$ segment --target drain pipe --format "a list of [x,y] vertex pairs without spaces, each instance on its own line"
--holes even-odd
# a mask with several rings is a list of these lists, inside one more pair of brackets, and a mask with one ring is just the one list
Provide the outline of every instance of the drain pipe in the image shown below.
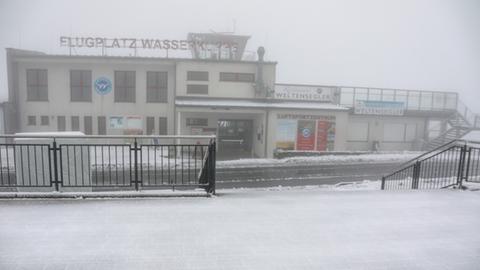
[[264,57],[265,51],[264,47],[259,47],[257,51],[258,56],[257,67],[257,75],[255,88],[256,96],[259,97],[266,97],[263,74]]

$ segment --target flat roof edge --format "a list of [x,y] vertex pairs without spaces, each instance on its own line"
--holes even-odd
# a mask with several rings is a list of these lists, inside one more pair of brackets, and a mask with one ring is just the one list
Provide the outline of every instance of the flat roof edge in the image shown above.
[[[201,59],[192,58],[170,57],[172,58],[167,57],[143,56],[132,56],[104,55],[78,55],[56,54],[49,54],[38,51],[34,51],[24,50],[12,48],[6,48],[6,50],[11,52],[12,56],[18,59],[21,58],[53,59],[87,59],[124,60],[147,61],[162,61],[185,62],[200,62],[217,63],[221,63],[258,64],[258,61],[244,60]],[[272,65],[276,65],[279,63],[276,61],[264,61],[263,64]]]

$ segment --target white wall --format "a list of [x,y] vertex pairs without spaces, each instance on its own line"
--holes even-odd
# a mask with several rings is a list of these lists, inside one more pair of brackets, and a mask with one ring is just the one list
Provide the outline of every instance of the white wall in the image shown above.
[[[220,72],[250,73],[257,74],[257,64],[248,62],[246,63],[234,62],[230,63],[226,62],[208,62],[186,61],[177,63],[177,96],[189,96],[235,98],[255,98],[255,83],[241,82],[226,82],[220,81]],[[264,64],[264,79],[265,85],[271,89],[273,89],[275,81],[275,64]],[[192,95],[186,93],[187,84],[208,84],[208,95]],[[187,71],[209,71],[209,81],[187,81]]]
[[[373,144],[375,140],[379,142],[380,150],[384,151],[401,150],[421,150],[418,148],[421,144],[420,139],[424,137],[425,118],[421,117],[391,116],[361,115],[350,115],[349,120],[350,124],[347,130],[347,149],[355,151],[366,151],[373,150]],[[368,135],[364,136],[365,126],[368,130]]]
[[[57,130],[57,115],[66,116],[66,127],[68,131],[71,127],[71,116],[80,116],[80,130],[84,131],[83,116],[93,116],[93,134],[97,134],[97,116],[107,116],[107,132],[116,133],[112,130],[108,130],[108,116],[139,116],[143,117],[144,133],[146,128],[145,116],[155,116],[155,132],[158,134],[158,117],[168,117],[168,126],[169,134],[172,134],[174,125],[173,118],[175,75],[175,65],[171,62],[162,62],[102,59],[82,59],[20,59],[19,68],[19,81],[20,125],[21,131],[42,131]],[[92,81],[101,76],[107,76],[112,82],[113,90],[104,96],[100,95],[92,88],[92,102],[70,102],[70,69],[84,69],[92,71]],[[31,68],[48,69],[48,102],[32,102],[26,101],[26,70]],[[114,72],[118,70],[129,70],[136,71],[136,103],[114,103]],[[146,75],[146,71],[168,71],[168,103],[146,103]],[[37,126],[27,126],[27,118],[30,114],[37,116]],[[40,115],[50,116],[50,126],[40,126]]]
[[5,107],[1,106],[0,107],[0,134],[5,134],[5,130],[4,113],[3,108]]

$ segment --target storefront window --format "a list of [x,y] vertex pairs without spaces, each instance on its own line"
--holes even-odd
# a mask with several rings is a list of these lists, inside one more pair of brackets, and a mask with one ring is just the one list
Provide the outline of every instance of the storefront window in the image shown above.
[[334,149],[335,133],[335,122],[334,117],[330,117],[310,115],[279,115],[279,119],[277,120],[276,141],[276,148],[283,150],[314,151],[330,151]]

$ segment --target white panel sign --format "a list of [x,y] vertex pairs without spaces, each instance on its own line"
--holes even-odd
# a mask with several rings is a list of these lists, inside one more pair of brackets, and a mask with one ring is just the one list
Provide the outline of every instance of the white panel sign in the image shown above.
[[354,110],[355,114],[383,115],[395,115],[400,116],[404,115],[405,106],[403,102],[383,101],[374,101],[358,100],[355,102],[355,106]]
[[119,129],[125,128],[124,127],[124,118],[120,116],[111,116],[110,119],[110,128]]
[[335,93],[337,89],[336,87],[320,86],[291,85],[282,84],[276,84],[275,86],[274,97],[278,99],[304,100],[330,102],[334,102]]

